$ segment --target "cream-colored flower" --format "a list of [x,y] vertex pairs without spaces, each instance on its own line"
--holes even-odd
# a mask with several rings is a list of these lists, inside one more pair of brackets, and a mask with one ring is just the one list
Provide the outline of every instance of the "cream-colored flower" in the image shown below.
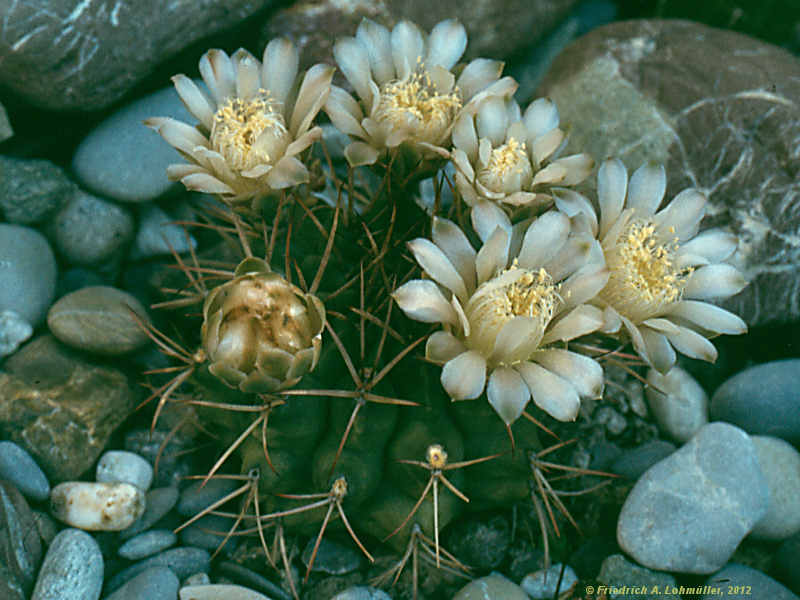
[[452,126],[460,113],[473,110],[479,100],[488,95],[511,95],[518,85],[509,77],[499,79],[504,63],[485,59],[475,59],[466,66],[457,80],[451,70],[462,56],[467,44],[465,28],[457,20],[445,20],[436,25],[428,36],[411,22],[402,21],[391,30],[365,18],[359,26],[355,37],[338,40],[334,48],[334,56],[341,71],[355,90],[358,100],[339,87],[333,86],[325,110],[335,126],[356,140],[347,147],[345,154],[351,166],[374,164],[385,151],[403,145],[413,148],[424,158],[448,155]]
[[551,189],[555,186],[571,186],[582,182],[590,173],[594,165],[593,159],[585,153],[558,158],[558,153],[564,146],[565,134],[559,127],[559,116],[555,104],[547,98],[541,98],[530,104],[522,115],[515,101],[499,97],[491,97],[482,101],[475,114],[462,113],[456,121],[452,136],[453,146],[452,159],[457,171],[455,181],[461,196],[469,206],[490,202],[506,209],[522,206],[541,206],[552,203]]
[[[608,281],[598,242],[590,236],[571,233],[570,219],[559,211],[550,211],[528,224],[513,229],[502,217],[497,218],[477,253],[459,227],[445,219],[434,219],[432,241],[420,238],[409,242],[409,247],[429,279],[411,280],[395,291],[394,298],[409,317],[424,322],[441,322],[444,329],[431,335],[426,344],[426,358],[443,366],[441,382],[453,401],[478,398],[486,387],[488,401],[507,425],[518,419],[531,397],[538,406],[559,420],[575,420],[582,397],[598,397],[603,389],[603,374],[598,362],[554,345],[558,342],[567,341],[596,330],[603,324],[602,311],[586,304]],[[483,218],[484,232],[490,230],[490,217]]]
[[728,298],[745,288],[746,281],[736,268],[723,262],[736,251],[737,237],[714,228],[698,234],[699,225],[705,213],[706,196],[696,189],[684,190],[658,212],[666,187],[666,175],[662,165],[645,164],[632,175],[629,183],[626,168],[617,158],[603,162],[598,172],[598,194],[600,217],[597,232],[610,274],[608,283],[593,302],[604,310],[606,332],[630,338],[637,353],[648,363],[662,373],[669,371],[676,359],[675,350],[693,358],[714,361],[718,352],[707,338],[719,334],[740,334],[746,331],[746,324],[737,316],[703,300]]
[[298,51],[288,39],[274,39],[266,46],[262,63],[244,49],[239,49],[230,58],[223,50],[211,49],[201,59],[198,67],[210,94],[206,93],[184,74],[173,77],[174,85],[185,106],[200,121],[196,127],[170,118],[154,117],[144,122],[160,133],[164,139],[179,151],[190,163],[171,165],[166,172],[171,180],[179,180],[189,189],[219,195],[233,203],[309,181],[309,172],[297,156],[321,136],[321,129],[311,124],[328,97],[334,68],[318,63],[301,76],[298,72]]

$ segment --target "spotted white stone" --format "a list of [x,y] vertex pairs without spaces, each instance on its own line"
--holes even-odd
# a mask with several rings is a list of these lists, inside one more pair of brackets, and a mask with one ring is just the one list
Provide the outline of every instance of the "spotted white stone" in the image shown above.
[[140,517],[145,507],[144,491],[129,483],[65,482],[56,486],[51,493],[51,512],[55,517],[73,527],[91,531],[119,531],[128,527]]

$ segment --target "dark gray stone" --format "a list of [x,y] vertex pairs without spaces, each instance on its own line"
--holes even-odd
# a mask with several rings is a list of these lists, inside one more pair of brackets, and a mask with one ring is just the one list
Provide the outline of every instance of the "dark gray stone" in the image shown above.
[[168,567],[181,580],[197,572],[208,571],[210,564],[210,554],[201,548],[181,547],[168,550],[134,564],[118,573],[108,581],[106,588],[107,592],[113,592],[141,573],[153,567]]
[[53,299],[57,273],[55,258],[48,242],[38,231],[17,225],[0,224],[0,311],[9,310],[13,311],[34,327],[42,321]]
[[130,560],[139,560],[160,552],[176,544],[177,540],[177,536],[172,531],[166,530],[152,530],[140,534],[126,541],[118,550],[118,554],[123,558]]
[[661,440],[651,440],[651,441],[627,451],[612,464],[611,468],[611,472],[631,480],[636,480],[651,467],[674,452],[676,448],[675,444]]
[[798,596],[770,577],[757,570],[743,565],[731,563],[708,579],[705,584],[721,589],[723,593],[705,594],[701,600],[715,600],[721,597],[733,600],[753,600],[757,599],[782,600],[798,600]]
[[173,251],[180,254],[188,252],[192,248],[196,247],[196,242],[193,237],[187,235],[183,227],[174,223],[175,220],[155,205],[146,205],[140,213],[140,224],[130,257],[133,260],[163,255],[171,255]]
[[36,501],[44,501],[49,497],[50,486],[46,476],[28,452],[13,442],[3,440],[0,444],[0,479],[7,479],[12,483],[27,497]]
[[173,487],[163,487],[161,488],[155,488],[148,491],[145,498],[145,511],[139,519],[127,529],[120,532],[120,537],[123,541],[129,539],[150,528],[173,508],[177,502],[179,495],[177,488]]
[[[362,563],[361,555],[358,550],[323,538],[318,548],[311,571],[333,575],[343,575],[359,569]],[[306,545],[301,556],[303,563],[308,567],[314,547],[317,538],[312,537]]]
[[[678,593],[672,593],[667,590],[675,586],[676,582],[674,576],[664,573],[658,573],[639,566],[627,560],[620,554],[615,554],[607,558],[602,565],[596,580],[606,585],[619,588],[643,586],[650,591],[654,587],[661,591],[658,597],[664,600],[680,600]],[[642,594],[626,592],[617,593],[611,592],[607,597],[615,599],[628,598],[632,600],[651,600],[654,596],[646,592]]]
[[218,478],[212,478],[203,485],[203,481],[199,480],[192,484],[182,491],[177,507],[177,511],[181,516],[188,517],[193,517],[209,506],[231,493],[241,485],[240,481]]
[[510,526],[506,518],[498,515],[489,518],[483,517],[475,517],[467,518],[454,524],[447,535],[447,547],[463,562],[478,569],[492,569],[500,565],[508,553],[511,541],[511,535]]
[[22,494],[8,481],[0,481],[0,570],[0,592],[5,592],[4,598],[26,598],[33,586],[42,556],[42,544],[36,528],[34,517]]
[[639,563],[649,568],[687,573],[711,573],[723,566],[743,538],[766,512],[769,501],[767,483],[761,471],[752,441],[742,430],[724,423],[710,423],[702,428],[687,444],[648,470],[637,482],[622,507],[617,526],[618,544]]
[[122,586],[104,600],[176,600],[180,583],[173,571],[167,567],[157,566],[145,570]]
[[776,541],[786,539],[800,530],[800,453],[788,443],[781,439],[767,436],[752,436],[759,464],[769,486],[769,507],[766,514],[758,521],[751,532],[751,536],[756,539]]
[[800,378],[800,359],[791,359],[771,362],[751,367],[732,377],[720,386],[712,396],[710,413],[712,419],[729,422],[752,434],[778,437],[796,444],[800,443],[800,395],[797,391],[797,383]]
[[13,136],[13,130],[8,120],[7,114],[4,107],[0,102],[0,142],[1,142]]
[[46,160],[34,159],[23,159],[4,156],[0,156],[0,207],[7,222],[28,225],[41,222],[53,214],[71,198],[78,188],[69,179],[61,168]]
[[275,600],[291,600],[291,596],[280,587],[258,573],[247,568],[232,562],[226,561],[218,565],[219,571],[228,577],[233,581],[249,588],[255,589],[268,595]]
[[268,6],[271,2],[262,0],[178,0],[166,3],[159,0],[95,4],[81,0],[34,0],[12,3],[6,10],[0,25],[0,52],[5,58],[0,67],[0,84],[35,105],[51,110],[91,111],[111,105],[119,99],[158,64],[194,41],[230,27]]
[[224,541],[225,545],[222,551],[228,556],[237,546],[240,538],[233,536],[225,540],[228,532],[235,523],[234,519],[213,515],[206,515],[180,531],[180,540],[183,545],[199,547],[213,552],[217,550]]
[[779,547],[775,555],[774,564],[776,576],[796,594],[800,594],[800,569],[797,568],[797,557],[800,556],[800,531],[783,542]]
[[97,543],[88,533],[75,529],[65,529],[58,534],[49,548],[38,576],[31,600],[98,600],[102,589],[104,567],[103,558]]
[[710,28],[695,22],[672,20],[629,20],[599,28],[573,43],[555,60],[536,95],[551,97],[558,105],[562,125],[567,124],[571,135],[564,153],[588,152],[598,159],[619,155],[630,171],[649,159],[666,164],[668,179],[667,199],[688,187],[698,187],[710,195],[704,226],[729,226],[742,240],[733,260],[752,284],[723,304],[751,325],[790,322],[800,318],[800,178],[800,155],[797,151],[800,127],[800,60],[785,50],[739,33]]

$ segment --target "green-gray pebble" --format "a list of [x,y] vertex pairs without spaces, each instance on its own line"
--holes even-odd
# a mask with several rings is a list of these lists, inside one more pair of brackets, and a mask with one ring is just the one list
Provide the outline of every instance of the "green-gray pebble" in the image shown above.
[[7,310],[13,311],[35,327],[44,317],[53,299],[56,283],[57,269],[54,255],[47,240],[36,230],[16,225],[0,224],[0,311]]
[[160,530],[153,530],[142,533],[130,539],[120,546],[117,552],[123,558],[130,560],[139,560],[163,551],[172,546],[177,542],[177,536],[172,531],[159,529]]
[[98,600],[102,589],[104,566],[103,559],[99,546],[92,536],[83,531],[75,529],[65,529],[56,536],[48,550],[38,576],[31,600]]

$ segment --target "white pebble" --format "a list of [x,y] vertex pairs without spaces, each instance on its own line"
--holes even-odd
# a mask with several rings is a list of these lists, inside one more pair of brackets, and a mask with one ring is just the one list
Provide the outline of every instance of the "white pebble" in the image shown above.
[[96,481],[105,483],[118,482],[130,483],[143,491],[148,491],[153,479],[153,468],[146,460],[137,454],[125,451],[108,451],[103,454],[98,463],[96,471]]
[[76,528],[92,531],[119,531],[128,527],[140,517],[145,507],[144,492],[132,484],[121,483],[65,482],[52,489],[51,496],[51,512],[56,518]]
[[221,598],[228,600],[270,600],[265,596],[252,590],[237,585],[219,584],[212,584],[208,585],[202,585],[186,586],[180,589],[179,594],[180,600],[217,600]]

